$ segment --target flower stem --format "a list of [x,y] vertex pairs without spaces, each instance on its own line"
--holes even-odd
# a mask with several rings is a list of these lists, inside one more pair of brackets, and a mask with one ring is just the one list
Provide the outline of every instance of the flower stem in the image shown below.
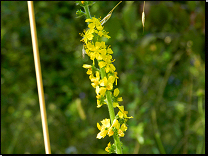
[[[111,125],[112,124],[115,118],[115,115],[113,106],[111,98],[110,91],[106,91],[107,103],[108,108],[111,121]],[[116,153],[118,154],[122,154],[122,152],[120,140],[118,136],[119,135],[114,134],[113,136],[116,148]]]
[[88,5],[85,5],[84,8],[87,18],[87,19],[91,19],[91,17]]
[[[112,125],[115,118],[115,114],[112,101],[110,91],[106,91],[106,95],[107,103],[108,108],[111,122]],[[118,154],[122,154],[121,143],[119,138],[118,135],[114,134],[113,136],[116,148],[116,153]],[[105,70],[104,68],[101,68],[101,76],[103,79],[106,75]]]

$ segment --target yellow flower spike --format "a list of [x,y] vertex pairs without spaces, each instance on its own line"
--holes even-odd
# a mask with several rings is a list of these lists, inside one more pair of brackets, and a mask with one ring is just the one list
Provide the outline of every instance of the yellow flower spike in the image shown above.
[[[119,105],[118,101],[123,101],[122,97],[118,97],[119,93],[119,88],[113,89],[114,81],[117,86],[117,80],[118,78],[115,66],[112,63],[116,60],[112,58],[113,50],[107,44],[106,46],[104,41],[99,42],[101,37],[110,38],[102,25],[108,20],[111,15],[107,15],[102,21],[101,25],[100,19],[93,17],[91,19],[87,19],[84,21],[88,22],[88,29],[83,31],[85,32],[80,35],[84,38],[80,41],[84,41],[84,51],[89,57],[93,62],[93,73],[92,70],[92,66],[85,64],[82,67],[88,69],[87,73],[89,76],[90,81],[91,79],[91,84],[95,89],[97,101],[97,108],[101,107],[103,104],[107,104],[109,111],[111,119],[102,119],[101,124],[97,123],[97,128],[101,131],[97,134],[96,138],[100,139],[105,137],[106,135],[115,137],[113,138],[119,141],[114,145],[109,142],[105,150],[110,153],[114,152],[114,146],[116,146],[117,153],[122,153],[121,144],[118,138],[124,136],[124,132],[128,129],[125,123],[128,120],[125,118],[133,118],[131,117],[127,117],[128,111],[124,111],[124,107]],[[95,59],[97,60],[100,70],[98,73],[97,69],[94,74]],[[115,106],[120,109],[116,117],[114,111]],[[124,119],[124,123],[120,126],[117,116],[121,119]],[[116,135],[113,134],[116,132]],[[96,35],[96,39],[94,38]],[[113,98],[112,100],[112,96],[114,96]],[[113,119],[113,123],[111,122]]]

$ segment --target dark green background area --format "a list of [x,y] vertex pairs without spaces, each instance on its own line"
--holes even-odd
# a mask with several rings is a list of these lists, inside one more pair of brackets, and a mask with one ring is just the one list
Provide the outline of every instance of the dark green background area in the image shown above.
[[[171,2],[146,2],[145,9],[146,18],[144,32],[141,21],[143,2],[123,1],[114,11],[111,17],[104,27],[111,37],[105,44],[111,45],[113,52],[114,64],[118,73],[118,87],[123,100],[120,104],[135,118],[128,120],[128,129],[125,136],[121,140],[123,144],[123,153],[155,154],[160,153],[187,153],[191,154],[198,153],[205,153],[205,20],[205,1]],[[34,6],[38,40],[47,114],[51,147],[52,154],[75,153],[106,153],[104,150],[109,141],[113,142],[113,138],[107,136],[102,140],[96,139],[98,131],[97,122],[109,117],[106,105],[96,108],[96,94],[82,65],[92,63],[88,57],[82,58],[82,44],[80,35],[87,26],[84,17],[76,18],[76,10],[83,9],[74,2],[36,1]],[[35,71],[29,21],[27,2],[13,1],[1,1],[1,150],[1,154],[21,154],[25,153],[40,154],[45,154]],[[90,7],[91,16],[103,18],[119,1],[98,1]]]

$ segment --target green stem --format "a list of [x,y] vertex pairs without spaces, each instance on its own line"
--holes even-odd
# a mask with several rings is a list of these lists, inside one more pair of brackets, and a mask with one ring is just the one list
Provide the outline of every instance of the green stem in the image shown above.
[[[108,108],[111,122],[112,125],[115,118],[115,114],[112,101],[110,91],[106,91],[106,95],[107,103]],[[118,154],[122,154],[121,144],[120,139],[118,136],[119,135],[114,134],[113,136],[116,148],[116,153]],[[101,75],[102,79],[106,76],[105,69],[103,68],[101,68]]]
[[88,5],[84,6],[85,14],[86,12],[87,19],[91,19],[91,17]]

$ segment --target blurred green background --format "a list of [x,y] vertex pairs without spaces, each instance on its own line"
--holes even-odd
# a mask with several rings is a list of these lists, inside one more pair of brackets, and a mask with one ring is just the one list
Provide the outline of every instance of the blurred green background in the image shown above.
[[[205,153],[205,1],[186,1],[146,2],[145,9],[146,18],[144,34],[141,19],[143,2],[123,1],[114,11],[109,21],[103,26],[111,37],[106,43],[112,47],[114,52],[115,66],[118,73],[118,86],[124,101],[121,103],[133,118],[128,121],[128,128],[125,137],[120,139],[123,143],[123,153],[141,153],[145,154],[170,153]],[[96,95],[84,68],[81,67],[85,63],[90,64],[91,60],[87,56],[82,60],[82,46],[80,33],[87,27],[84,17],[76,18],[76,10],[83,9],[74,2],[36,1],[34,5],[43,81],[52,154],[67,153],[108,153],[104,151],[109,141],[113,142],[113,138],[108,136],[100,140],[96,138],[98,131],[96,123],[109,116],[106,105],[98,109],[96,105]],[[15,1],[1,1],[1,150],[1,154],[16,154],[27,153],[44,154],[45,152],[42,129],[34,63],[28,13],[27,2]],[[119,1],[98,1],[90,7],[91,16],[104,18],[110,10],[116,5]]]

